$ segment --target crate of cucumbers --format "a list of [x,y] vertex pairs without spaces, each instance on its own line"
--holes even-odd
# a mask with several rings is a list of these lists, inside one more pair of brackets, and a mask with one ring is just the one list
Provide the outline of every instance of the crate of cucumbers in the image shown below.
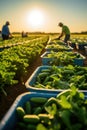
[[69,64],[75,65],[84,66],[84,60],[86,59],[82,54],[75,52],[65,52],[67,51],[60,52],[56,52],[52,51],[50,52],[44,52],[41,56],[43,66],[44,65],[52,65],[61,66],[65,66]]
[[62,67],[54,66],[40,66],[36,68],[36,69],[29,78],[26,82],[25,85],[28,90],[32,92],[51,93],[57,93],[66,89],[71,88],[72,85],[76,86],[79,90],[85,92],[83,93],[87,93],[87,67],[75,66],[69,65],[67,66]]
[[34,93],[26,93],[19,95],[3,119],[1,120],[0,125],[0,130],[43,130],[66,130],[74,130],[72,129],[79,130],[87,130],[84,128],[87,128],[87,98],[83,93],[78,91],[79,90],[74,87],[73,87],[70,89],[64,90],[64,91],[58,94],[54,94]]

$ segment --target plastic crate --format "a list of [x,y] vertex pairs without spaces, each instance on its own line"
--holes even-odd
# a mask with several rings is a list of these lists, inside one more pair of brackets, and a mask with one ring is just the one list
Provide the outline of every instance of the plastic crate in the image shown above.
[[85,55],[87,55],[87,46],[84,46],[85,50]]
[[83,44],[79,43],[81,44],[77,43],[76,48],[80,50],[85,50],[85,46],[87,46],[87,43],[81,43]]
[[50,61],[54,59],[55,58],[50,58],[46,57],[46,56],[51,53],[48,51],[47,51],[45,52],[41,55],[42,63],[44,65],[49,65]]
[[[56,94],[50,94],[52,93],[48,94],[46,92],[45,96],[44,93],[31,93],[27,92],[29,93],[24,93],[18,96],[11,107],[10,108],[6,114],[3,118],[0,123],[0,130],[15,130],[16,129],[16,125],[18,121],[17,113],[16,112],[16,108],[19,106],[24,107],[24,105],[28,100],[29,102],[30,98],[35,97],[43,97],[48,98],[48,99],[52,97],[56,97],[58,95]],[[87,96],[85,96],[85,99],[87,99]]]
[[76,44],[75,43],[71,43],[70,46],[75,49],[76,48]]
[[[52,66],[40,66],[38,67],[37,68],[32,74],[28,80],[26,81],[25,85],[27,89],[31,92],[35,92],[44,93],[52,93],[57,94],[63,91],[65,89],[51,89],[37,88],[32,86],[35,84],[36,80],[36,78],[40,72],[44,69],[47,69],[51,67]],[[86,95],[87,95],[87,90],[78,90],[82,92]]]
[[53,89],[49,89],[37,88],[33,87],[33,85],[36,81],[36,77],[43,69],[47,69],[51,67],[52,66],[41,66],[37,67],[37,68],[32,74],[25,84],[26,88],[31,92],[35,92],[46,93],[60,93],[62,91],[64,90]]
[[74,64],[80,66],[84,66],[84,61],[86,58],[82,55],[80,56],[83,58],[78,58],[74,59]]
[[[45,57],[49,54],[51,53],[49,52],[44,52],[41,56],[42,60],[42,64],[45,65],[51,65],[49,64],[51,60],[52,62],[53,58],[51,58]],[[81,58],[75,58],[74,61],[74,65],[76,65],[83,66],[84,65],[84,61],[86,58],[81,54],[80,53]]]
[[30,100],[31,97],[44,97],[48,98],[52,97],[56,97],[57,94],[45,94],[45,95],[42,93],[32,93],[26,92],[28,93],[24,93],[18,96],[9,110],[3,118],[0,123],[0,130],[15,130],[16,124],[18,120],[17,121],[18,118],[17,117],[16,108],[19,106],[23,107],[26,102]]
[[4,47],[2,46],[0,46],[0,52],[4,50]]

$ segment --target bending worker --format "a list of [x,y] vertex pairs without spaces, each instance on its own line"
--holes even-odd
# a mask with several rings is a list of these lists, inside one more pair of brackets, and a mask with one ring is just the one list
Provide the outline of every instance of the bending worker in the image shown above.
[[5,22],[7,23],[2,27],[2,36],[3,40],[7,40],[7,39],[11,38],[11,36],[10,38],[11,34],[8,26],[10,25],[9,21]]
[[70,41],[70,29],[67,27],[69,26],[63,25],[64,24],[60,22],[58,25],[59,26],[62,28],[62,31],[59,37],[58,36],[58,41],[64,34],[65,36],[64,41],[66,44],[69,39]]

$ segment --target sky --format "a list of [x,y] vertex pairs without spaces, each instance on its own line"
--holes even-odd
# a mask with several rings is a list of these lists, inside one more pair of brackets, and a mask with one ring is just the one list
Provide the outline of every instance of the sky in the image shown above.
[[61,22],[69,27],[71,32],[76,32],[87,31],[87,0],[0,0],[0,31],[7,20],[8,21],[10,22],[10,26],[9,27],[11,32],[20,32],[24,31],[29,32],[39,32],[37,31],[46,32],[60,32],[61,30],[61,29],[58,25],[59,22]]

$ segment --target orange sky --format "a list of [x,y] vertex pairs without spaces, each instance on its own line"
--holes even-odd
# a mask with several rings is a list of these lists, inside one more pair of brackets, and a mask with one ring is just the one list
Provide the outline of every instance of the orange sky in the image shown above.
[[[60,32],[61,28],[60,28],[56,25],[60,22],[62,22],[67,25],[68,25],[71,31],[72,32],[76,32],[87,31],[87,19],[86,12],[87,14],[87,9],[86,4],[87,6],[87,0],[42,0],[44,1],[38,0],[4,0],[0,1],[0,31],[4,23],[8,20],[10,21],[10,30],[13,31],[27,31],[31,32],[34,31],[51,32]],[[34,14],[33,18],[30,17],[32,11],[36,10],[35,9],[39,12],[41,16],[38,16],[38,14]],[[41,22],[41,18],[42,16],[42,20]]]

